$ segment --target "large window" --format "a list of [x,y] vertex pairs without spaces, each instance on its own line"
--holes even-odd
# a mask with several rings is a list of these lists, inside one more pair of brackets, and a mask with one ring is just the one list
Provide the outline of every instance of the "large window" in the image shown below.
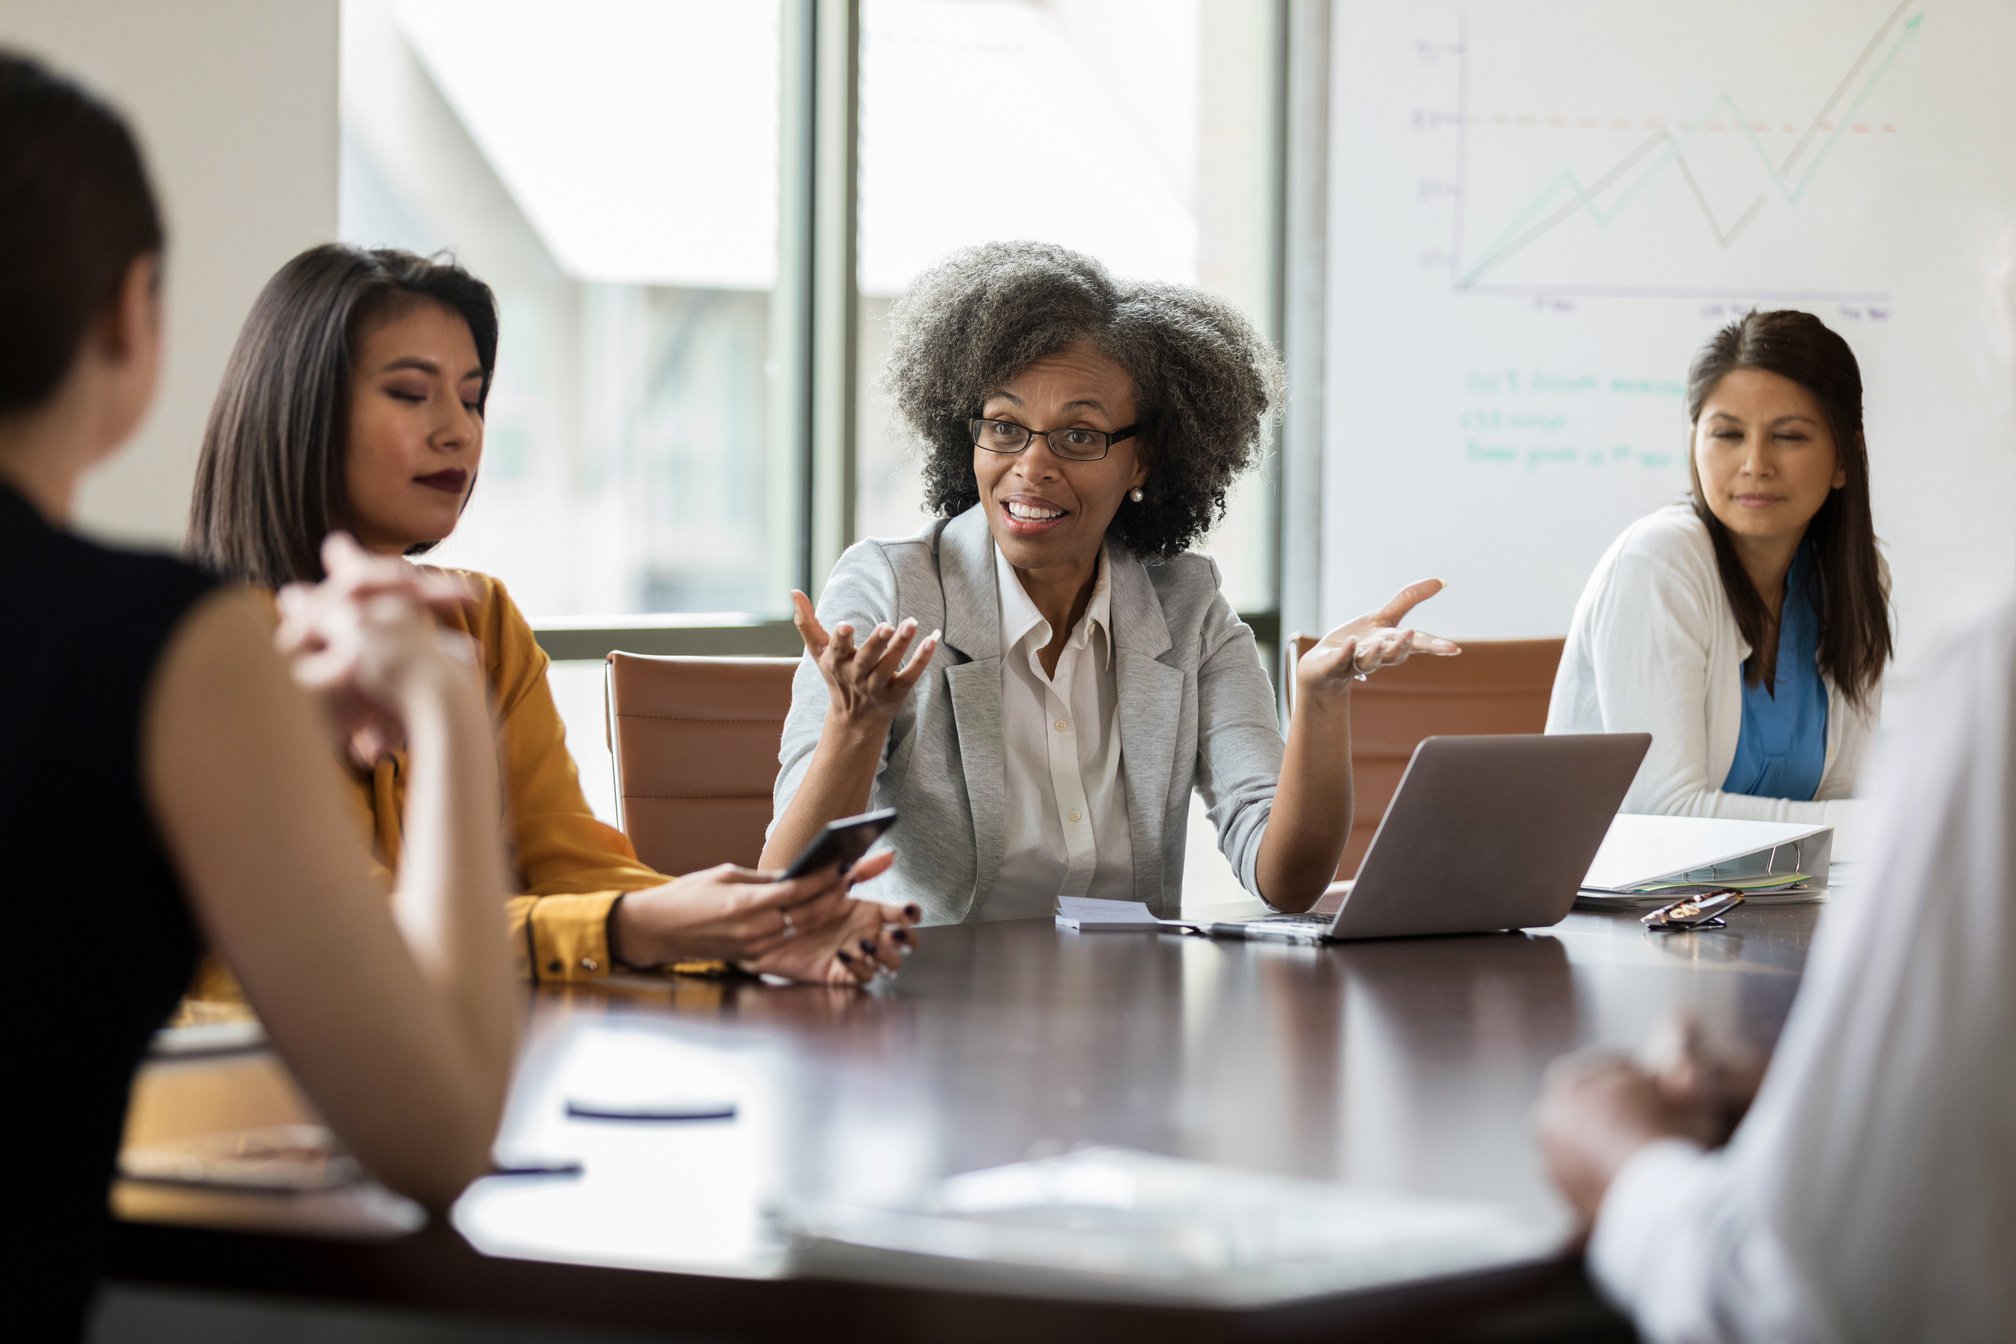
[[[900,435],[873,383],[881,368],[883,322],[891,301],[919,271],[956,248],[989,240],[1040,239],[1096,256],[1119,276],[1202,285],[1234,301],[1270,334],[1276,326],[1278,29],[1275,6],[1253,0],[863,0],[860,78],[859,397],[857,533],[876,536],[913,533],[924,520],[914,448]],[[1254,614],[1275,609],[1272,471],[1247,478],[1208,546],[1220,559],[1233,605]]]
[[[340,232],[346,242],[452,252],[498,291],[503,331],[482,476],[460,528],[433,558],[502,577],[556,659],[551,679],[592,804],[614,816],[600,716],[603,651],[791,654],[799,647],[785,616],[789,587],[817,588],[838,549],[859,536],[911,534],[924,522],[915,454],[876,389],[888,305],[915,273],[954,248],[991,239],[1041,238],[1091,253],[1120,275],[1200,284],[1229,298],[1278,339],[1284,0],[344,0]],[[1278,635],[1276,468],[1272,459],[1242,485],[1206,547],[1221,561],[1231,599],[1271,647]]]
[[[503,338],[482,477],[464,521],[437,558],[500,575],[558,651],[589,657],[625,629],[654,630],[653,647],[713,647],[727,622],[778,622],[790,586],[819,582],[837,546],[859,536],[910,533],[924,522],[916,460],[875,388],[887,305],[915,273],[951,249],[990,238],[1042,238],[1092,253],[1122,275],[1203,284],[1236,301],[1270,334],[1276,329],[1279,5],[1262,0],[465,0],[346,0],[343,11],[341,234],[347,241],[453,252],[499,292]],[[792,249],[839,217],[857,222],[844,414],[852,428],[845,472],[816,468],[809,398],[792,396],[835,328],[794,318]],[[851,44],[852,199],[846,212],[809,221],[814,192],[792,190],[797,157],[832,139],[824,128],[792,140],[793,107],[834,118],[834,94],[796,88],[831,66],[791,55],[816,22]],[[1275,609],[1273,472],[1248,479],[1208,546],[1222,561],[1235,605],[1262,618]],[[817,544],[814,518],[845,518],[842,533]]]
[[440,562],[498,573],[534,620],[676,612],[779,613],[797,573],[799,462],[772,424],[771,294],[778,270],[779,4],[774,0],[351,0],[344,6],[341,233],[348,242],[451,251],[497,290],[503,325],[482,476],[460,528],[438,552]]

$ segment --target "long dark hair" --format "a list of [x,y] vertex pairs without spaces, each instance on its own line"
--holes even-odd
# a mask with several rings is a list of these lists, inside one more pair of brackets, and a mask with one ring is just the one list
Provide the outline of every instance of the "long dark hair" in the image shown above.
[[[1698,354],[1690,370],[1688,396],[1689,425],[1697,425],[1706,399],[1729,372],[1745,367],[1773,372],[1803,386],[1820,405],[1833,439],[1845,485],[1831,491],[1805,532],[1814,549],[1819,617],[1818,667],[1853,705],[1864,706],[1894,651],[1886,594],[1873,525],[1859,366],[1847,342],[1810,313],[1787,311],[1752,312],[1719,331]],[[1770,670],[1763,666],[1762,650],[1773,623],[1767,604],[1742,566],[1728,531],[1707,505],[1694,455],[1688,453],[1693,509],[1710,533],[1722,583],[1741,633],[1753,650],[1744,667],[1747,684],[1759,685]]]
[[205,432],[191,507],[188,542],[193,558],[220,572],[268,587],[323,578],[319,547],[328,532],[347,523],[346,449],[356,343],[368,325],[404,303],[436,302],[460,314],[468,324],[483,373],[479,413],[490,389],[498,337],[497,311],[491,288],[452,261],[429,260],[406,251],[328,244],[309,249],[285,264],[260,293],[233,350]]
[[165,233],[136,141],[118,114],[83,89],[22,54],[0,49],[0,414],[38,407],[54,393],[72,366],[89,327],[107,312],[135,260],[162,251]]

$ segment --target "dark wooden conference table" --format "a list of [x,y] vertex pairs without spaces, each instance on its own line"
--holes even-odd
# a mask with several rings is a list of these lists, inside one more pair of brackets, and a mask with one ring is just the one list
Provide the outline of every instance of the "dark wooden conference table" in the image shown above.
[[[1591,1292],[1572,1249],[1512,1268],[1237,1309],[970,1287],[893,1274],[807,1273],[765,1228],[764,1211],[782,1197],[902,1198],[947,1175],[1100,1144],[1371,1189],[1486,1201],[1566,1230],[1532,1143],[1530,1116],[1548,1062],[1584,1045],[1635,1046],[1666,1009],[1691,1006],[1711,1026],[1763,1047],[1775,1041],[1798,986],[1818,905],[1739,909],[1722,932],[1651,934],[1628,915],[1582,913],[1529,933],[1304,947],[1138,933],[1071,934],[1034,921],[928,929],[902,977],[871,992],[643,977],[533,995],[529,1045],[499,1150],[510,1163],[580,1159],[579,1176],[492,1177],[465,1196],[452,1221],[426,1225],[415,1207],[371,1185],[323,1194],[259,1195],[122,1181],[110,1272],[122,1280],[289,1294],[714,1340],[974,1340],[1623,1339],[1630,1331]],[[298,1120],[310,1114],[273,1056],[262,1052],[150,1063],[137,1088],[129,1138],[147,1140]],[[568,1118],[567,1099],[631,1096],[655,1080],[689,1098],[712,1093],[739,1100],[734,1121],[659,1125]]]

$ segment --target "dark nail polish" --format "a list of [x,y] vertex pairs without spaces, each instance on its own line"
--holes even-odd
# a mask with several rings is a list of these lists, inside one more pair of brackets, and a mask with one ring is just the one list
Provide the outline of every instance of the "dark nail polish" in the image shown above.
[[895,941],[902,943],[909,941],[909,935],[907,930],[899,928],[892,932],[892,936]]
[[921,909],[917,904],[913,903],[905,906],[905,913],[910,919],[915,920],[921,919]]
[[876,943],[866,940],[861,940],[860,945],[863,952],[870,956],[876,955],[877,947]]
[[836,953],[839,960],[846,964],[852,964],[853,958],[843,950]]

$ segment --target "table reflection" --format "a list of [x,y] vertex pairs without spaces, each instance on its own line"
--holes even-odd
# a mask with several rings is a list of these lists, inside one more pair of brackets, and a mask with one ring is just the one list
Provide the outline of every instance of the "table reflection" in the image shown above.
[[[464,1197],[455,1223],[480,1250],[509,1256],[733,1275],[785,1272],[765,1211],[783,1196],[900,1205],[943,1176],[1098,1144],[1382,1190],[1499,1203],[1526,1219],[1562,1220],[1532,1147],[1529,1116],[1548,1062],[1585,1044],[1635,1045],[1659,1014],[1686,1005],[1719,1029],[1768,1045],[1790,1008],[1815,910],[1742,910],[1727,930],[1651,936],[1628,917],[1577,914],[1546,931],[1304,947],[1151,934],[1062,934],[1045,921],[929,929],[902,976],[865,992],[736,980],[630,978],[542,991],[498,1151],[514,1166],[581,1161],[581,1176],[488,1179]],[[570,1118],[570,1097],[617,1108],[733,1098],[733,1120],[637,1122]],[[262,1124],[258,1090],[225,1086],[246,1064],[203,1066],[217,1086],[204,1122],[220,1128],[239,1093]],[[201,1082],[157,1070],[135,1099],[139,1118],[167,1114],[154,1098]],[[176,1201],[162,1197],[139,1216],[174,1222]],[[214,1218],[187,1200],[188,1222]]]

